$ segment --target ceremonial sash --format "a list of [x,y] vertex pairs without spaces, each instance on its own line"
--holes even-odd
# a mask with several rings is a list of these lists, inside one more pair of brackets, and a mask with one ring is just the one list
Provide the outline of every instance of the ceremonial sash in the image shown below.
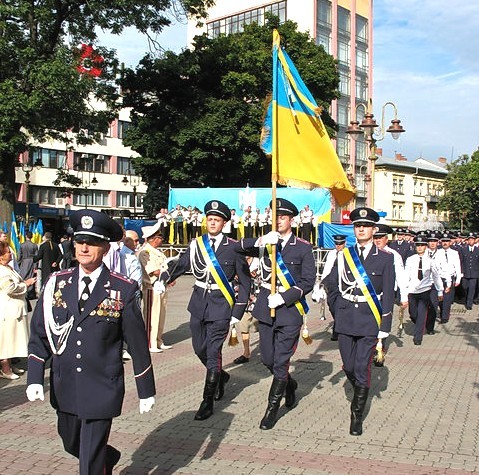
[[[277,249],[276,256],[276,273],[279,280],[284,288],[288,289],[296,285],[293,277],[286,266],[279,251]],[[301,299],[295,302],[295,306],[299,312],[303,316],[309,312],[309,307],[307,304],[306,300],[303,296]],[[267,244],[267,249],[270,256],[272,252],[271,245]]]
[[217,284],[223,295],[231,307],[233,307],[235,295],[233,290],[217,259],[215,254],[209,242],[208,235],[204,234],[197,239],[198,246],[208,268],[216,284]]
[[353,274],[355,279],[367,302],[376,320],[379,328],[381,324],[382,312],[382,307],[373,285],[361,262],[354,246],[349,247],[344,247],[343,254],[347,263]]

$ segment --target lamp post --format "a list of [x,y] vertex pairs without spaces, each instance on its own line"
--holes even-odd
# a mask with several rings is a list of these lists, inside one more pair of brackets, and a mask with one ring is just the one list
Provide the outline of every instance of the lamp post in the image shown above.
[[[392,102],[386,102],[382,107],[381,125],[378,125],[372,112],[372,100],[370,99],[367,107],[362,103],[357,104],[355,111],[360,107],[364,108],[365,114],[360,124],[358,120],[352,120],[346,132],[355,140],[358,136],[363,135],[366,142],[369,148],[369,159],[371,166],[370,181],[371,185],[370,202],[370,206],[374,208],[374,185],[375,163],[378,158],[377,153],[377,142],[382,141],[385,137],[389,132],[396,141],[405,130],[400,123],[401,122],[397,117],[397,106]],[[385,110],[387,106],[392,106],[394,111],[394,118],[391,122],[391,125],[386,129],[384,122],[385,120]]]
[[129,167],[125,175],[122,180],[122,182],[125,186],[130,185],[132,186],[133,192],[133,215],[135,219],[136,217],[136,207],[137,187],[141,183],[141,178],[135,174],[131,175],[131,170]]
[[42,160],[39,156],[32,165],[29,161],[25,162],[20,162],[15,165],[20,167],[25,176],[24,180],[25,186],[25,217],[26,227],[29,223],[29,194],[30,176],[31,172],[35,169],[40,170],[43,166]]
[[[91,178],[91,171],[87,171],[89,172],[82,172],[82,186],[84,187],[85,191],[85,209],[88,209],[88,190],[92,185],[95,186],[99,183],[93,171],[93,178]],[[88,175],[85,174],[88,173]]]

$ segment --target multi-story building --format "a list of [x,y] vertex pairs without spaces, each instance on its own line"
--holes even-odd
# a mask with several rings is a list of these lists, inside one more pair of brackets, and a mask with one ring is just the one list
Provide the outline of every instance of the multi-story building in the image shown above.
[[394,227],[411,227],[415,229],[422,229],[428,225],[423,222],[432,222],[443,223],[448,221],[447,213],[438,211],[437,206],[439,199],[444,193],[444,182],[448,172],[445,167],[446,159],[441,157],[437,163],[420,158],[410,162],[405,157],[398,153],[393,159],[380,156],[376,162],[374,183],[376,202],[376,209],[385,213],[385,222]]
[[[18,216],[42,218],[48,228],[59,234],[65,226],[64,222],[71,210],[89,208],[100,210],[107,210],[114,216],[132,216],[143,212],[142,201],[146,188],[132,166],[131,159],[137,155],[133,150],[123,144],[123,136],[130,123],[129,110],[123,109],[110,125],[108,132],[100,141],[87,145],[77,144],[74,136],[71,144],[67,145],[59,141],[50,141],[42,143],[32,143],[28,150],[19,157],[20,166],[16,168],[17,197],[14,212]],[[58,168],[79,178],[81,185],[73,188],[73,193],[67,197],[62,197],[60,188],[53,185],[57,177]],[[26,164],[30,165],[25,174]]]
[[[339,158],[349,176],[354,179],[357,190],[356,205],[365,205],[370,183],[365,178],[370,172],[371,165],[367,158],[367,146],[362,138],[352,142],[346,132],[350,120],[357,118],[361,122],[368,101],[372,96],[372,51],[373,37],[372,0],[283,0],[279,1],[237,0],[216,0],[215,6],[209,9],[207,21],[199,29],[193,21],[188,24],[188,42],[190,43],[195,35],[207,32],[210,37],[242,31],[243,25],[255,22],[259,24],[264,23],[265,13],[270,12],[279,17],[281,21],[291,20],[297,23],[299,31],[308,31],[318,45],[322,45],[327,52],[337,59],[340,79],[340,98],[331,105],[331,114],[339,127],[336,139],[336,147]],[[333,213],[333,220],[340,219],[340,209]],[[361,103],[364,107],[356,107]]]

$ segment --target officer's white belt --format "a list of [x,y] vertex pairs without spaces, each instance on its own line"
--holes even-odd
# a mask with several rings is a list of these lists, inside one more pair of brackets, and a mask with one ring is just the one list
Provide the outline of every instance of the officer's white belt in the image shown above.
[[[285,292],[287,289],[283,286],[279,285],[281,286],[276,286],[276,292]],[[271,290],[271,284],[269,283],[262,283],[261,286],[262,287],[266,289]]]
[[[346,294],[342,294],[342,297],[347,300],[352,302],[359,303],[363,303],[367,302],[367,300],[365,296],[359,295]],[[378,294],[378,299],[381,300],[382,293],[379,296]]]
[[[221,290],[219,285],[210,283],[206,283],[198,280],[196,280],[194,285],[201,288],[209,290]],[[232,287],[232,283],[230,282],[228,282],[231,287]]]

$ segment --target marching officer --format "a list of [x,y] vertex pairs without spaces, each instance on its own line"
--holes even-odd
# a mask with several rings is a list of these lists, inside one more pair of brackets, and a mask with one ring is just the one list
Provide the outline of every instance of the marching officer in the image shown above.
[[66,451],[79,459],[80,475],[110,474],[120,457],[120,452],[107,444],[113,418],[120,415],[125,391],[122,358],[123,342],[127,342],[132,357],[137,389],[140,400],[140,413],[148,412],[154,404],[155,385],[145,329],[140,307],[140,292],[137,283],[120,274],[110,271],[101,261],[109,249],[109,243],[122,239],[123,229],[105,214],[89,209],[74,212],[69,216],[76,243],[76,257],[80,267],[53,273],[46,284],[33,313],[29,345],[27,398],[31,401],[44,398],[43,388],[45,364],[51,357],[50,386],[50,401],[57,412],[59,433]]
[[407,258],[414,253],[413,247],[411,245],[408,239],[406,239],[408,235],[408,230],[403,228],[399,228],[395,230],[396,239],[389,243],[388,247],[399,253],[401,255],[404,265]]
[[[205,208],[207,233],[192,241],[186,251],[178,259],[169,263],[168,270],[161,275],[161,280],[165,283],[169,283],[190,270],[196,278],[188,308],[191,315],[190,326],[194,351],[207,370],[202,402],[195,416],[195,420],[205,420],[213,414],[214,400],[220,400],[224,394],[224,388],[231,376],[222,369],[222,347],[229,331],[231,318],[241,319],[248,302],[251,284],[249,268],[244,256],[236,251],[237,242],[225,236],[222,231],[224,224],[232,218],[228,206],[217,199],[206,203]],[[236,275],[240,287],[236,298],[232,284]]]
[[421,345],[426,324],[428,314],[431,304],[431,293],[434,284],[434,291],[437,295],[438,300],[442,301],[443,297],[444,285],[433,259],[426,250],[427,248],[428,237],[423,233],[419,233],[414,239],[416,249],[416,253],[407,259],[405,269],[407,281],[409,309],[410,318],[415,324],[415,328],[413,341],[415,345]]
[[[246,253],[260,258],[261,287],[252,314],[258,320],[260,353],[263,363],[274,376],[269,393],[267,410],[260,424],[260,429],[269,430],[275,425],[280,404],[284,393],[286,408],[293,408],[296,401],[295,392],[298,383],[289,375],[290,360],[295,352],[303,323],[303,316],[309,310],[304,297],[313,289],[316,275],[315,264],[310,243],[293,235],[291,224],[294,216],[298,215],[298,208],[288,200],[277,198],[277,230],[259,239],[244,239],[239,242]],[[277,278],[276,293],[271,293],[271,256],[272,248],[268,246],[276,243],[280,240],[276,248],[276,274]],[[271,317],[271,309],[275,309],[275,316]]]
[[[451,282],[450,291],[444,294],[442,302],[439,303],[440,311],[440,324],[446,324],[449,320],[452,304],[454,301],[456,288],[459,286],[462,278],[462,270],[459,252],[451,247],[453,237],[451,233],[445,232],[441,238],[442,249],[438,249],[437,253],[443,254],[445,262],[447,263],[448,274]],[[447,280],[443,279],[444,286],[447,287]]]
[[362,207],[354,210],[349,214],[354,227],[354,231],[357,241],[355,246],[347,247],[340,253],[332,271],[324,282],[329,292],[336,294],[335,311],[335,329],[339,336],[339,348],[345,373],[354,388],[354,395],[351,406],[351,417],[350,434],[357,436],[362,434],[362,420],[370,385],[370,371],[373,353],[379,340],[385,338],[389,335],[392,323],[392,314],[395,294],[394,290],[395,282],[394,259],[392,254],[379,249],[373,243],[373,236],[378,229],[376,225],[380,217],[373,209]]
[[476,237],[474,233],[470,233],[467,237],[467,244],[462,249],[460,253],[463,272],[463,277],[462,284],[466,298],[466,310],[472,310],[477,283],[479,276],[479,247],[475,245]]

